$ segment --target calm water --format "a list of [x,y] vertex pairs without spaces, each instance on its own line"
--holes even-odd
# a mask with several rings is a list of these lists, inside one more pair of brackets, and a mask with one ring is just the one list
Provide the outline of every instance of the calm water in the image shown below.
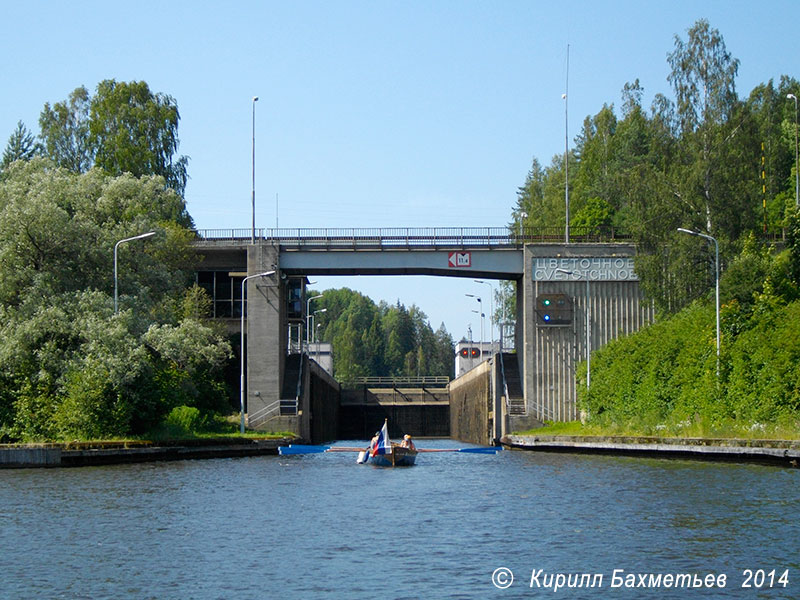
[[[800,470],[660,460],[537,454],[506,451],[497,455],[445,454],[420,455],[416,467],[391,470],[356,464],[353,454],[334,454],[199,461],[76,469],[0,471],[0,598],[41,598],[258,598],[348,599],[353,598],[608,598],[800,598]],[[629,573],[693,573],[727,575],[726,589],[610,589],[614,568]],[[532,571],[542,569],[541,583],[547,574],[603,573],[603,588],[550,590],[530,586]],[[789,584],[772,589],[741,589],[744,569],[789,570]],[[492,582],[492,573],[503,566],[516,576],[509,589],[497,589]],[[455,441],[421,441],[422,447],[455,447]]]

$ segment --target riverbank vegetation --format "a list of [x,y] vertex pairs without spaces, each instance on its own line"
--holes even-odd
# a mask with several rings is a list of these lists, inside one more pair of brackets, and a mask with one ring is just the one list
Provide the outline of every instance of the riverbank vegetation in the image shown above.
[[[227,409],[227,394],[221,379],[222,368],[231,356],[231,347],[213,326],[194,317],[196,293],[190,287],[195,254],[190,246],[192,235],[183,199],[158,176],[136,178],[130,175],[111,176],[96,168],[83,173],[70,172],[43,158],[16,162],[4,171],[0,187],[0,268],[4,274],[0,286],[0,437],[7,440],[81,439],[140,434],[157,425],[176,406],[187,405],[210,411]],[[117,241],[152,231],[154,236],[118,247],[119,311],[114,311],[115,268],[113,250]]]
[[[0,354],[0,441],[78,440],[140,435],[161,425],[175,407],[188,406],[207,413],[228,409],[228,396],[222,377],[223,367],[232,356],[230,345],[215,327],[197,317],[203,295],[191,287],[197,255],[191,247],[193,223],[182,196],[186,180],[186,158],[177,155],[178,108],[171,97],[151,92],[144,82],[119,83],[109,79],[100,83],[94,96],[81,86],[66,101],[44,106],[40,119],[41,133],[36,139],[20,123],[9,141],[0,164]],[[128,239],[151,232],[146,239]]]
[[[793,238],[791,249],[775,254],[749,244],[724,273],[721,283],[721,345],[719,359],[716,352],[715,306],[710,300],[698,301],[673,316],[664,319],[627,338],[617,340],[593,353],[590,390],[585,389],[585,364],[578,367],[579,404],[590,422],[604,427],[621,427],[649,434],[664,432],[676,435],[728,435],[732,437],[761,437],[794,432],[793,438],[800,434],[800,339],[797,332],[800,321],[800,303],[797,278],[790,266],[792,256],[800,256],[800,249]],[[792,218],[793,229],[797,228],[797,218]]]
[[[759,435],[766,430],[791,431],[800,417],[800,347],[796,330],[800,319],[800,252],[796,190],[796,97],[800,95],[800,82],[786,75],[757,86],[743,99],[735,91],[739,62],[727,49],[721,33],[700,19],[683,36],[677,35],[668,59],[673,97],[656,93],[648,110],[643,104],[644,89],[637,79],[623,87],[621,109],[605,104],[598,113],[586,118],[573,150],[554,158],[547,168],[534,160],[513,214],[513,227],[565,227],[565,168],[569,169],[570,226],[574,232],[599,229],[632,239],[637,244],[636,270],[647,298],[655,306],[658,317],[654,325],[592,353],[591,391],[585,389],[585,364],[576,368],[579,405],[589,420],[587,426],[603,430],[645,433]],[[714,243],[678,232],[679,227],[702,233],[718,241],[722,304],[722,343],[717,376],[714,294],[716,260]]]

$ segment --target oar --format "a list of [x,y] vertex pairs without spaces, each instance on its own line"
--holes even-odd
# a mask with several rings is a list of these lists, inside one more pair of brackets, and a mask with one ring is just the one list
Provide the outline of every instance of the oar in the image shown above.
[[[330,452],[362,452],[364,449],[360,447],[335,447],[320,445],[311,445],[293,444],[288,446],[280,446],[278,449],[280,455],[289,455],[312,454]],[[494,454],[502,450],[502,447],[480,447],[453,449],[417,449],[418,452],[453,452],[483,454]]]
[[363,450],[363,448],[357,447],[334,447],[322,445],[311,445],[294,444],[287,446],[279,446],[279,455],[312,454],[330,452],[359,452]]
[[488,454],[494,454],[503,449],[500,447],[476,447],[472,448],[448,449],[418,449],[418,452],[458,452],[465,453]]
[[305,445],[293,444],[288,446],[279,446],[278,450],[280,455],[309,454],[322,453],[327,451],[331,446]]

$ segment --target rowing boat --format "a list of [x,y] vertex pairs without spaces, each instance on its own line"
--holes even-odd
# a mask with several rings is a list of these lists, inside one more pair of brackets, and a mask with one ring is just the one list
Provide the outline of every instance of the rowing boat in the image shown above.
[[418,452],[450,452],[494,454],[502,448],[498,447],[484,447],[449,449],[419,449],[396,443],[390,441],[388,433],[388,425],[386,421],[382,428],[373,439],[368,448],[353,447],[292,444],[278,447],[279,455],[311,454],[329,452],[358,452],[357,464],[364,464],[368,462],[374,465],[387,467],[404,466],[414,466]]
[[417,450],[404,447],[398,444],[392,443],[392,449],[391,453],[385,454],[378,454],[370,457],[369,462],[377,466],[389,467],[402,466],[414,466],[416,458],[418,453]]

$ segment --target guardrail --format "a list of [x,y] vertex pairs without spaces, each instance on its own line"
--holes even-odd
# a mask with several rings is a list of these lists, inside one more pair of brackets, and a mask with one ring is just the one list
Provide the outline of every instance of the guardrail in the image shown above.
[[280,401],[276,401],[269,405],[264,407],[258,411],[248,415],[248,428],[254,428],[262,424],[273,417],[280,416]]
[[[305,228],[255,229],[255,239],[273,241],[287,249],[404,249],[427,248],[491,248],[504,247],[517,248],[527,243],[560,243],[564,241],[564,229],[556,228],[465,227],[399,228],[351,228],[329,229]],[[572,228],[570,242],[599,242],[630,241],[630,235],[622,235],[612,228]],[[252,229],[203,229],[196,232],[200,241],[221,241],[240,242],[252,239]]]
[[344,382],[345,384],[381,387],[389,386],[394,387],[415,387],[438,386],[446,386],[450,380],[449,376],[389,377],[374,376],[370,377],[358,377],[351,381]]

